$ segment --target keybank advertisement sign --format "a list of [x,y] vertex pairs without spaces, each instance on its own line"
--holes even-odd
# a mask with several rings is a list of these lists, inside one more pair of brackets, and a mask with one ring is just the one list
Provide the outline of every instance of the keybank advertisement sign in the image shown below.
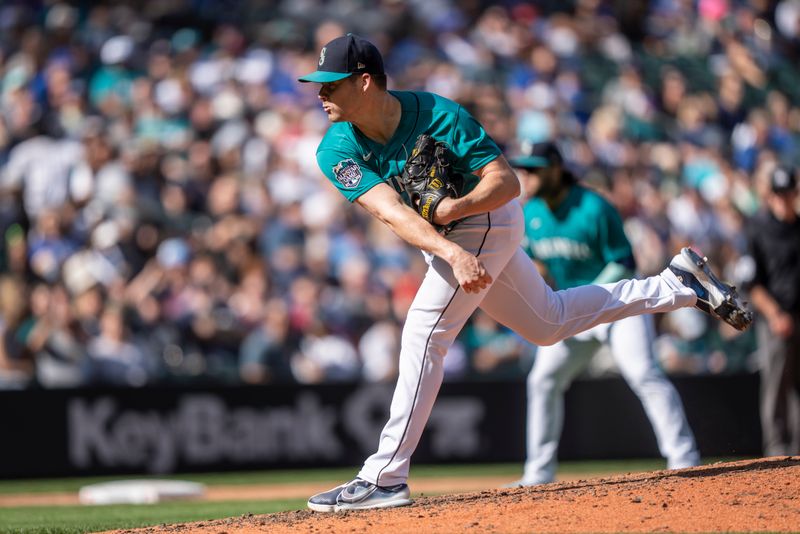
[[218,394],[185,395],[180,398],[176,409],[162,412],[123,408],[112,396],[93,399],[72,399],[68,406],[69,457],[72,463],[80,468],[129,466],[155,472],[171,472],[182,462],[192,465],[212,464],[224,461],[235,463],[289,460],[334,460],[341,454],[342,444],[334,429],[337,419],[336,410],[323,406],[313,394],[300,395],[293,406],[275,408],[229,407]]
[[[375,449],[387,418],[393,388],[381,385],[318,391],[308,389],[284,390],[284,396],[278,399],[271,393],[270,403],[260,402],[257,395],[229,391],[184,393],[170,397],[162,392],[160,405],[139,402],[127,394],[72,396],[66,402],[68,460],[71,467],[80,472],[101,472],[123,470],[158,473],[237,467],[265,467],[291,465],[356,465]],[[435,405],[426,430],[423,455],[439,461],[475,459],[491,446],[482,429],[487,411],[480,397],[444,394]]]
[[[360,465],[377,447],[381,429],[387,419],[393,385],[270,386],[260,387],[0,391],[0,478],[104,475]],[[525,442],[525,385],[522,381],[485,383],[444,383],[413,459],[414,463],[523,462]],[[565,420],[558,456],[563,459],[658,458],[658,449],[651,427],[638,400],[621,377],[596,380],[578,380],[570,387],[565,400]],[[758,374],[674,378],[702,455],[707,456],[759,455],[761,443],[758,409]]]

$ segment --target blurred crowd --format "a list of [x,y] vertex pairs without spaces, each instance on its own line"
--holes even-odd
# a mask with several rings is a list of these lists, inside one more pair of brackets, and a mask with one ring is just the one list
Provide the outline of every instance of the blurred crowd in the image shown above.
[[[462,102],[510,155],[523,143],[557,138],[572,171],[606,193],[623,214],[642,275],[658,273],[680,245],[696,244],[731,281],[746,278],[744,224],[760,208],[763,179],[776,164],[800,165],[800,0],[514,1],[366,0],[209,0],[74,2],[11,0],[0,5],[0,334],[0,387],[71,387],[101,384],[317,382],[395,379],[400,327],[426,267],[421,256],[361,210],[349,207],[317,169],[314,151],[328,125],[312,84],[298,84],[295,77],[315,69],[319,47],[349,30],[371,39],[383,51],[391,88],[429,90]],[[752,370],[753,335],[740,335],[691,308],[658,317],[658,355],[668,373],[722,373]],[[535,349],[478,311],[446,359],[446,379],[523,378]],[[607,372],[600,358],[594,372]]]

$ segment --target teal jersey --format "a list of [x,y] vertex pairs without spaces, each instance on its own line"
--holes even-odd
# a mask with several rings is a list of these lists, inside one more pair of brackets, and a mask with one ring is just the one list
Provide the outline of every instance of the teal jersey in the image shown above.
[[397,129],[385,146],[368,138],[349,122],[333,123],[317,148],[317,163],[326,176],[351,203],[377,184],[388,183],[407,200],[398,178],[419,134],[427,134],[449,146],[452,170],[463,175],[465,179],[463,194],[467,194],[477,185],[478,178],[473,173],[498,157],[501,151],[479,123],[460,105],[446,98],[427,92],[389,91],[401,103],[401,117]]
[[616,209],[600,195],[579,185],[573,185],[564,201],[553,212],[542,198],[533,198],[524,205],[524,213],[526,224],[525,248],[531,257],[542,262],[546,267],[558,290],[591,283],[610,262],[623,263],[633,256],[631,246],[624,233],[622,220]]

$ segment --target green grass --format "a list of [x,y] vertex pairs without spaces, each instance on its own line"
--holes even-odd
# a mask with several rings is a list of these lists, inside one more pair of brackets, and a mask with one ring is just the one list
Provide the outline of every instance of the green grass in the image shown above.
[[246,514],[265,514],[288,510],[299,509],[305,506],[305,499],[301,500],[205,502],[199,503],[190,501],[165,503],[153,505],[68,506],[48,507],[27,507],[0,509],[0,534],[75,534],[115,529],[143,527],[166,523],[187,522],[238,516]]
[[335,469],[299,471],[264,471],[221,473],[206,473],[171,475],[104,476],[100,477],[92,477],[24,480],[8,480],[0,481],[0,494],[23,493],[74,492],[84,485],[124,479],[169,479],[190,481],[203,483],[209,485],[239,485],[262,484],[279,484],[291,482],[307,482],[334,481],[354,476],[357,468]]
[[[17,480],[0,480],[0,494],[63,492],[73,492],[85,485],[123,479],[171,479],[197,482],[209,485],[237,485],[321,482],[339,483],[353,478],[358,473],[358,467],[349,468],[273,471],[263,471],[220,473],[205,473],[170,475],[113,476],[49,479]],[[517,474],[521,468],[519,464],[486,464],[488,465],[415,466],[412,473],[414,477],[471,476],[500,476]]]
[[[359,467],[347,468],[298,470],[234,472],[230,473],[202,473],[175,475],[155,475],[115,476],[45,479],[0,480],[0,494],[63,492],[75,492],[85,485],[129,478],[144,479],[150,478],[183,480],[202,483],[209,485],[237,485],[318,482],[333,482],[340,483],[355,476]],[[424,478],[454,476],[512,476],[521,474],[522,465],[518,464],[481,464],[477,465],[417,465],[412,468],[412,478]],[[566,473],[585,472],[589,473],[608,472],[616,472],[621,473],[662,469],[666,466],[663,460],[641,459],[639,460],[628,460],[564,462],[559,465],[559,471]]]
[[[150,505],[74,506],[32,506],[12,508],[0,508],[0,534],[71,534],[115,529],[132,528],[169,523],[187,522],[238,516],[245,514],[264,514],[305,508],[305,499],[271,501],[183,502],[172,502]],[[203,483],[210,486],[228,485],[300,483],[338,484],[355,476],[357,467],[347,468],[288,471],[261,471],[234,473],[211,473],[159,476],[69,478],[46,480],[0,480],[0,494],[60,492],[77,492],[83,485],[127,478],[152,478],[185,480]],[[482,464],[443,466],[419,465],[412,468],[412,491],[414,479],[446,477],[487,477],[506,476],[513,478],[521,476],[522,464]],[[657,470],[665,468],[664,460],[641,459],[633,460],[562,462],[559,466],[559,474],[592,476]],[[721,459],[707,458],[704,463],[713,463]]]

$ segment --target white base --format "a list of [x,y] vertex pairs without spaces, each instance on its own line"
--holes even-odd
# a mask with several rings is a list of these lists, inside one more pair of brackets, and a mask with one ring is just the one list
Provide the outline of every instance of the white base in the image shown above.
[[198,483],[173,480],[148,480],[123,480],[94,484],[82,487],[79,491],[79,499],[82,504],[94,505],[117,504],[151,504],[169,500],[175,500],[194,499],[203,497],[205,493],[205,485]]

